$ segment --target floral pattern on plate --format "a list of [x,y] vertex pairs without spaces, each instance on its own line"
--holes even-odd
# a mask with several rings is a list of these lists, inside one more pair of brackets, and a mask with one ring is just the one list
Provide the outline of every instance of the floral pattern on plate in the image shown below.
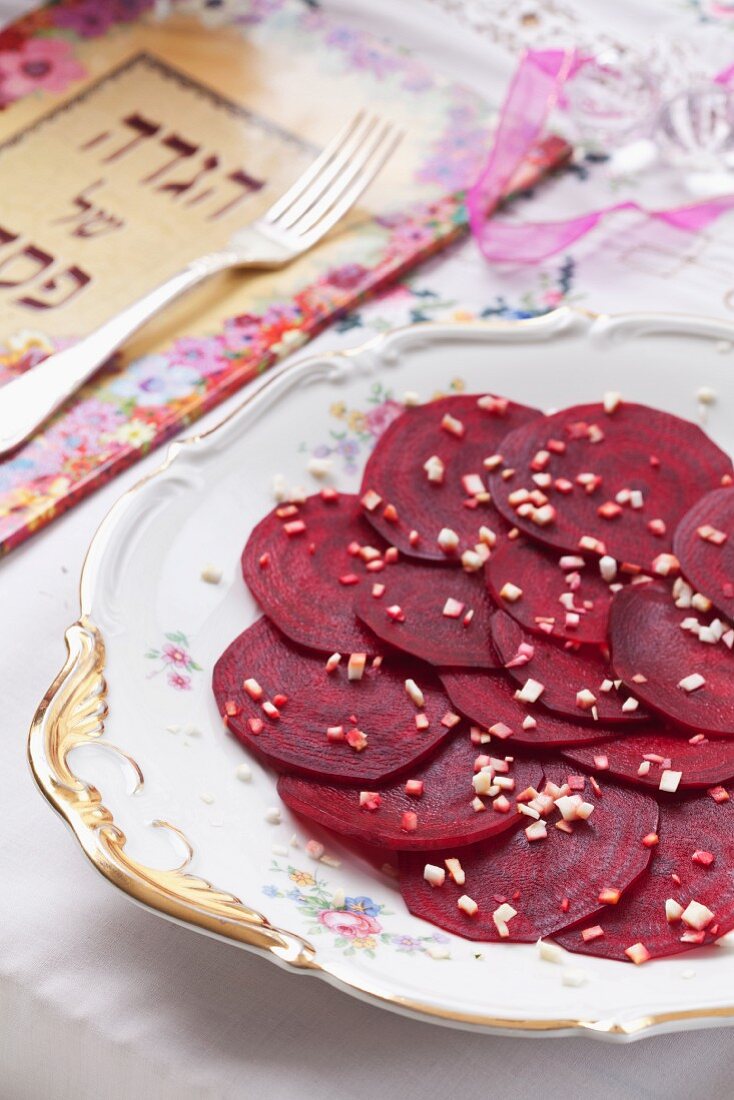
[[203,667],[194,660],[189,651],[190,642],[187,636],[181,631],[165,633],[165,640],[160,648],[150,648],[145,654],[146,659],[156,662],[156,666],[148,677],[150,679],[165,672],[166,682],[170,687],[180,691],[192,689],[192,679],[191,672],[201,672]]
[[404,954],[426,954],[430,947],[450,943],[449,937],[439,932],[426,936],[413,936],[391,932],[384,929],[381,919],[394,915],[387,907],[367,896],[339,896],[315,873],[301,870],[291,865],[284,866],[274,859],[271,866],[271,873],[284,874],[293,885],[281,887],[270,883],[263,886],[263,894],[268,897],[286,898],[297,906],[306,924],[306,934],[310,936],[325,934],[332,934],[334,946],[341,949],[344,955],[351,956],[358,953],[374,958],[379,947],[387,947]]

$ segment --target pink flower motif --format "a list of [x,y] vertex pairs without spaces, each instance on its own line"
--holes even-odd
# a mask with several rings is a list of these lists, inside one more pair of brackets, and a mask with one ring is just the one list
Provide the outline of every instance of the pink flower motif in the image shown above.
[[556,306],[563,300],[563,296],[562,292],[556,289],[547,290],[543,295],[543,301],[550,306]]
[[370,433],[376,437],[380,436],[395,419],[404,411],[404,407],[394,400],[387,400],[380,404],[370,409],[365,415],[365,419],[366,425]]
[[191,678],[180,673],[171,671],[169,673],[167,678],[170,685],[178,690],[191,690]]
[[191,659],[188,653],[184,650],[170,643],[163,646],[162,653],[164,659],[168,663],[185,667],[189,665]]
[[16,99],[38,90],[54,93],[63,91],[68,85],[86,75],[86,69],[73,58],[70,44],[63,40],[40,37],[25,42],[18,51],[0,51],[0,90],[4,96]]
[[712,0],[703,0],[702,7],[703,12],[714,19],[729,20],[734,19],[734,3],[726,0]]
[[380,924],[373,917],[359,913],[337,910],[322,910],[317,914],[319,922],[326,926],[330,931],[349,938],[359,938],[374,933],[378,933],[382,930]]

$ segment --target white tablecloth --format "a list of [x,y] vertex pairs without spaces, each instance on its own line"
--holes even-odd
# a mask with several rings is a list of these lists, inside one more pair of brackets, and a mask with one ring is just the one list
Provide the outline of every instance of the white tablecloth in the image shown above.
[[[629,1047],[610,1046],[587,1039],[526,1041],[467,1034],[402,1019],[360,1003],[310,978],[283,973],[269,963],[166,922],[135,907],[94,874],[32,786],[25,760],[25,734],[35,707],[64,660],[63,631],[77,616],[77,582],[85,547],[113,499],[160,460],[154,454],[0,563],[0,693],[3,764],[0,840],[0,1098],[7,1100],[52,1096],[59,1100],[220,1097],[298,1098],[400,1096],[405,1100],[423,1100],[428,1095],[587,1096],[595,1098],[682,1098],[731,1095],[730,1031],[706,1031],[645,1041]],[[521,309],[569,295],[598,308],[676,308],[730,315],[727,295],[734,224],[730,222],[695,244],[683,264],[664,256],[657,268],[616,255],[616,274],[599,240],[581,246],[574,265],[557,258],[540,272],[496,273],[481,265],[470,242],[421,271],[404,290],[373,304],[319,339],[322,346],[361,341],[372,330],[416,315],[443,317],[486,309]],[[327,0],[326,7],[353,25],[370,27],[420,51],[435,65],[484,89],[496,102],[514,53],[524,41],[572,31],[573,7],[556,0],[467,0]],[[606,33],[601,16],[628,30],[661,27],[662,0],[639,5],[633,0],[595,6],[598,28],[590,23],[593,12],[579,1],[585,35]],[[559,201],[573,211],[609,186],[604,179],[583,180],[586,169],[565,183]],[[694,26],[706,4],[669,2],[669,27]],[[0,15],[8,17],[16,4],[3,0]]]

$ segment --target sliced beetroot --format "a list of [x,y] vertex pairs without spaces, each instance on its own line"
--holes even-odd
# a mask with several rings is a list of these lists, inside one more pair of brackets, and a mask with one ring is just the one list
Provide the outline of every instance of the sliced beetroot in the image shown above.
[[502,737],[507,738],[509,750],[514,744],[541,747],[577,744],[590,744],[614,736],[615,730],[600,723],[579,722],[571,718],[554,715],[541,706],[524,704],[515,699],[516,684],[509,677],[477,670],[440,669],[442,683],[454,707],[472,721],[484,729],[501,726],[501,737],[493,736],[492,743],[495,749]]
[[[427,758],[449,734],[450,724],[441,723],[450,710],[449,702],[432,670],[416,662],[387,656],[378,669],[368,660],[361,680],[349,680],[347,656],[329,672],[324,657],[298,648],[275,629],[267,619],[261,618],[231,643],[214,667],[213,688],[219,710],[231,732],[246,746],[279,770],[338,782],[371,783],[385,781]],[[413,679],[424,695],[425,707],[418,709],[406,691],[405,679]],[[427,729],[418,729],[415,717],[419,714],[428,718]],[[327,730],[340,728],[337,741],[327,737]],[[276,707],[276,715],[268,714],[271,705]]]
[[[496,453],[501,439],[509,432],[540,414],[535,410],[503,399],[473,394],[445,397],[405,411],[384,432],[367,462],[362,482],[362,493],[374,494],[373,499],[367,498],[366,514],[377,531],[407,555],[428,560],[458,562],[461,552],[478,544],[480,527],[487,526],[496,533],[502,523],[490,500],[476,501],[475,484],[462,482],[465,477],[478,478],[486,491],[488,471],[483,462]],[[446,553],[437,543],[439,532],[446,527],[460,536],[456,553]],[[442,480],[430,480],[424,464],[435,456],[443,465]],[[395,519],[391,510],[384,512],[389,505],[398,513]]]
[[[734,928],[734,878],[731,870],[734,863],[734,803],[725,797],[734,790],[730,788],[717,793],[718,802],[708,794],[662,805],[658,829],[659,843],[654,848],[648,871],[616,906],[608,906],[594,922],[603,929],[604,935],[585,942],[580,934],[584,926],[555,937],[569,951],[630,962],[626,949],[641,943],[652,958],[671,956],[713,941]],[[699,930],[680,919],[668,923],[665,905],[670,898],[686,910],[693,900],[711,911],[714,917]]]
[[665,770],[681,772],[678,790],[693,790],[711,787],[734,778],[734,741],[719,739],[712,741],[705,738],[694,743],[684,737],[651,726],[649,733],[634,733],[600,742],[592,748],[574,746],[563,751],[563,757],[596,774],[598,778],[608,775],[654,790],[660,789],[661,776]]
[[[480,767],[489,765],[489,756],[479,757],[484,752],[471,742],[467,731],[441,746],[429,760],[414,768],[402,778],[387,784],[378,784],[369,792],[283,775],[278,782],[278,793],[291,809],[336,832],[367,843],[391,849],[424,850],[446,845],[461,846],[494,836],[520,824],[514,796],[530,786],[539,787],[543,776],[543,767],[538,761],[518,757],[505,762],[505,752],[496,748],[493,753],[507,770],[500,774],[502,781],[512,780],[513,789],[497,788],[494,798],[487,796],[481,799],[487,810],[478,810],[471,804],[477,796],[472,782]],[[406,829],[405,814],[416,814],[417,822],[414,830]],[[406,793],[406,783],[422,783],[422,793]],[[492,805],[497,797],[502,798],[495,809]]]
[[[500,444],[505,466],[490,475],[490,487],[495,504],[506,519],[543,544],[577,553],[584,537],[602,542],[608,555],[647,570],[660,552],[670,552],[675,528],[684,514],[702,494],[721,485],[723,477],[732,476],[732,461],[695,424],[647,406],[621,402],[610,414],[599,404],[578,405],[525,424],[507,436]],[[530,494],[538,490],[548,499],[525,500],[523,490]],[[502,469],[516,471],[507,479],[502,478]]]
[[730,616],[734,616],[734,488],[721,488],[706,494],[692,506],[680,522],[675,532],[673,548],[685,577],[695,589],[709,597],[718,608]]
[[383,641],[432,664],[495,669],[498,663],[490,641],[490,619],[494,609],[481,571],[468,573],[461,569],[403,559],[377,576],[378,587],[374,592],[371,586],[362,586],[355,596],[355,610],[360,619]]
[[385,543],[362,517],[357,496],[347,494],[323,497],[317,493],[298,505],[283,504],[271,511],[252,531],[242,555],[242,568],[245,581],[263,610],[288,637],[299,644],[328,653],[360,651],[376,654],[378,647],[375,639],[356,618],[353,608],[355,592],[360,587],[371,587],[373,581],[385,574],[369,571],[365,557],[356,551],[361,547],[368,558],[373,550],[373,560],[384,560]]
[[[485,566],[487,584],[497,606],[502,607],[527,630],[544,635],[583,643],[600,645],[606,642],[609,607],[613,593],[600,574],[598,564],[577,555],[560,555],[533,542],[519,539],[501,541]],[[503,598],[503,589],[516,596],[515,589],[520,589],[520,596],[511,600]]]
[[[649,714],[642,705],[626,711],[622,709],[632,690],[616,690],[613,684],[614,674],[608,661],[597,647],[568,648],[569,644],[531,636],[512,618],[504,612],[497,612],[492,618],[492,638],[498,654],[521,690],[529,679],[542,686],[539,702],[548,710],[579,722],[595,721],[592,706],[596,709],[599,722],[607,724],[637,724],[649,720]],[[532,651],[532,655],[526,663],[515,663],[522,654],[522,647],[526,647],[525,652]],[[594,701],[589,697],[578,697],[582,692],[590,692]]]
[[[652,710],[656,710],[672,723],[696,734],[720,737],[734,737],[734,693],[731,686],[734,673],[734,654],[723,641],[712,644],[700,641],[697,636],[681,626],[685,619],[697,619],[690,609],[677,608],[668,589],[658,583],[627,589],[618,593],[612,604],[610,619],[610,635],[614,672]],[[695,687],[691,676],[704,677],[701,686]]]
[[[460,850],[450,847],[424,854],[402,853],[400,857],[400,885],[410,912],[446,930],[474,940],[532,942],[585,920],[594,922],[606,907],[598,898],[606,889],[625,891],[645,871],[651,851],[642,844],[642,838],[657,828],[658,810],[655,800],[639,792],[606,784],[601,797],[595,796],[588,781],[578,793],[595,808],[587,821],[573,821],[570,834],[555,828],[562,815],[554,808],[546,820],[547,838],[530,842],[524,829]],[[423,877],[426,863],[441,867],[450,857],[459,857],[466,881],[460,886],[447,876],[443,886],[432,887]],[[506,901],[517,913],[507,923],[507,937],[501,937],[492,914]],[[480,908],[470,917],[456,905],[462,894],[474,900]],[[564,784],[567,774],[556,766],[545,770],[555,784]]]

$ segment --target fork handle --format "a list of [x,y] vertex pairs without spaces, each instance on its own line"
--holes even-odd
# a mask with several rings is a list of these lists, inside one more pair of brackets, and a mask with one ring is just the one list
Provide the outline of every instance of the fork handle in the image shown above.
[[168,304],[211,276],[242,263],[243,256],[233,251],[222,251],[195,258],[180,271],[150,291],[72,346],[52,355],[36,366],[0,388],[0,456],[15,449],[31,435],[144,324]]

